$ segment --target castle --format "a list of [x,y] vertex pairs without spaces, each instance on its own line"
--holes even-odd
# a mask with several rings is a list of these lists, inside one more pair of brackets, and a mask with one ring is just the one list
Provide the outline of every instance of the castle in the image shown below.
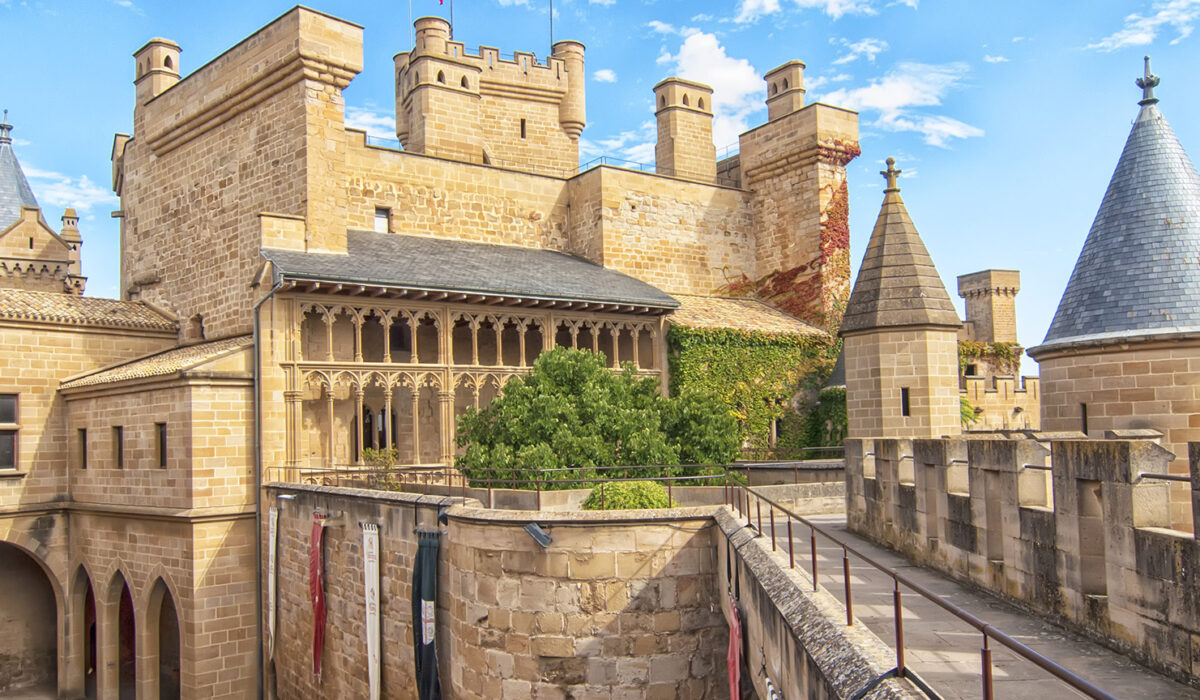
[[[577,142],[585,124],[583,45],[558,41],[549,56],[466,51],[441,18],[419,19],[413,49],[395,56],[396,132],[404,148],[379,147],[345,125],[341,92],[362,68],[362,27],[298,6],[184,78],[176,43],[155,37],[134,53],[133,134],[117,134],[112,144],[112,185],[121,202],[121,301],[83,297],[77,223],[69,209],[58,234],[46,225],[12,151],[7,124],[0,136],[0,334],[5,339],[0,424],[0,580],[12,592],[0,606],[7,632],[0,645],[0,689],[38,686],[61,696],[242,698],[254,694],[259,678],[263,482],[310,481],[362,465],[367,448],[394,448],[406,468],[450,466],[457,417],[469,407],[484,406],[543,351],[558,346],[589,348],[666,384],[669,323],[820,337],[850,291],[845,166],[859,154],[856,113],[804,100],[803,64],[794,60],[766,74],[768,121],[742,135],[739,155],[717,162],[712,140],[712,90],[697,83],[670,77],[654,87],[658,128],[657,173],[603,165],[579,171]],[[767,290],[756,298],[724,295],[733,281]]]

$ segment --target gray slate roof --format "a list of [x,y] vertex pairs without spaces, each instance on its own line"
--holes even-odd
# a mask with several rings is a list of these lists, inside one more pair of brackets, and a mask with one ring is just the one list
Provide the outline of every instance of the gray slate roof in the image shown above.
[[669,309],[679,308],[679,303],[670,296],[645,282],[567,254],[549,250],[514,247],[408,235],[352,231],[348,235],[348,255],[320,254],[265,248],[262,253],[274,266],[277,279],[310,280],[412,288],[435,291],[460,292],[568,301],[624,304]]
[[869,242],[839,331],[839,335],[877,328],[929,325],[959,328],[961,324],[945,287],[900,197],[899,188],[885,190],[884,201]]
[[20,217],[22,207],[35,207],[39,206],[12,148],[11,125],[0,122],[0,231],[8,227]]
[[1196,261],[1200,245],[1200,176],[1154,101],[1142,106],[1042,346],[1200,330],[1200,264]]

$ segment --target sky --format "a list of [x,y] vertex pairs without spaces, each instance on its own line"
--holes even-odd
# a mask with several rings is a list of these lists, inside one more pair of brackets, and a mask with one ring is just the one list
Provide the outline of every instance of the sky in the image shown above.
[[[1027,347],[1041,343],[1138,110],[1143,55],[1151,54],[1153,72],[1161,77],[1158,105],[1193,158],[1200,154],[1200,95],[1192,72],[1200,62],[1200,37],[1191,36],[1200,19],[1200,0],[728,0],[558,0],[553,3],[553,38],[581,40],[587,47],[587,125],[581,141],[581,161],[604,155],[652,164],[655,138],[652,85],[672,74],[714,86],[714,140],[719,152],[766,118],[764,72],[795,58],[806,62],[807,99],[859,110],[862,155],[848,166],[851,200],[851,255],[855,274],[882,201],[883,160],[896,157],[905,202],[961,315],[955,277],[988,268],[1021,270],[1023,287],[1017,298],[1019,341]],[[292,7],[286,3],[210,0],[203,3],[145,0],[0,0],[0,108],[8,108],[17,153],[48,221],[57,229],[63,207],[74,206],[80,214],[89,295],[119,297],[117,198],[110,192],[112,134],[132,131],[134,61],[130,54],[154,36],[179,42],[185,76]],[[382,137],[394,137],[391,55],[411,48],[411,17],[451,14],[451,1],[311,0],[310,7],[364,25],[364,69],[344,92],[348,123]],[[546,55],[551,41],[551,0],[459,0],[453,5],[454,38],[470,48],[485,45]],[[1022,372],[1036,375],[1036,363],[1026,359]]]

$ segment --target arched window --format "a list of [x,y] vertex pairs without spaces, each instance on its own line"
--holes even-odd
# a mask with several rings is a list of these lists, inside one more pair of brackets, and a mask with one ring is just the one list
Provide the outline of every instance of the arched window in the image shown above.
[[465,89],[469,89],[469,83],[468,79],[464,76],[460,81],[461,87]]
[[659,106],[661,107],[665,107],[666,105],[666,100],[665,96],[660,96]]
[[783,88],[785,91],[790,88],[789,87],[789,83],[788,81],[785,77],[783,80]]
[[698,98],[698,107],[701,111],[705,109],[705,103],[703,98],[701,97],[702,98]]
[[444,72],[440,71],[439,71],[436,79],[438,83],[443,84],[446,82]]
[[690,106],[688,94],[687,96],[686,92],[683,96],[682,100],[682,104],[685,106]]
[[164,60],[164,67],[168,69],[174,69],[173,62],[170,56],[166,56]]
[[776,95],[778,92],[778,85],[777,83],[773,83],[772,82],[770,92],[771,90],[771,95]]

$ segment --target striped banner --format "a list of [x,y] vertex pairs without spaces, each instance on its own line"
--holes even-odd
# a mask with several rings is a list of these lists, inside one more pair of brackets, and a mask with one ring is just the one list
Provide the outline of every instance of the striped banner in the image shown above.
[[267,624],[268,646],[268,660],[273,660],[275,645],[276,613],[276,575],[277,541],[279,510],[278,506],[271,506],[268,512],[268,555],[267,572],[268,620]]
[[365,601],[369,695],[370,700],[379,700],[381,695],[380,672],[380,650],[379,581],[379,542],[378,523],[362,523],[363,546],[364,586]]

